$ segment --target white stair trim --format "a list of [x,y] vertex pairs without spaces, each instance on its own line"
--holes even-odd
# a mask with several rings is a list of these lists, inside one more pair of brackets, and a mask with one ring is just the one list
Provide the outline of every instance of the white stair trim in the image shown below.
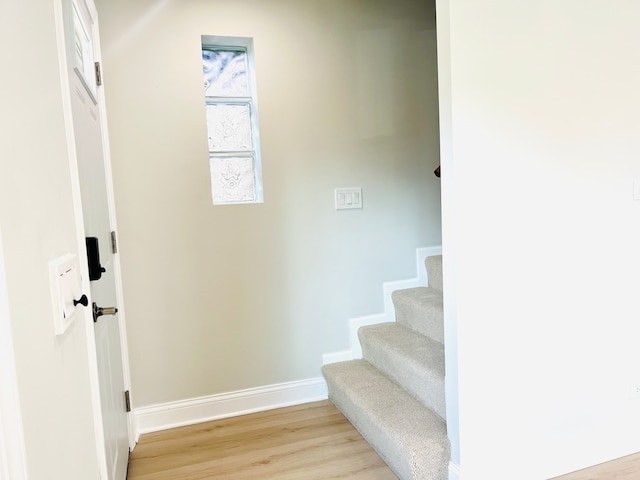
[[343,350],[345,351],[334,352],[326,354],[323,354],[322,358],[323,362],[323,365],[326,365],[339,362],[351,360],[352,358],[352,350]]
[[350,349],[337,352],[328,353],[323,355],[323,365],[343,361],[362,358],[362,351],[357,332],[360,327],[382,323],[395,321],[395,310],[391,296],[393,291],[403,289],[429,285],[425,264],[425,259],[430,256],[442,255],[442,248],[439,244],[438,246],[422,247],[416,249],[416,277],[409,279],[387,282],[383,283],[384,308],[384,312],[377,314],[353,318],[349,319],[349,343]]
[[411,279],[383,283],[384,301],[384,306],[385,312],[391,319],[395,320],[395,311],[391,297],[393,291],[402,289],[413,288],[420,286],[428,286],[428,278],[425,266],[425,258],[442,254],[442,246],[432,246],[430,247],[421,247],[416,250],[416,272],[417,276]]
[[136,444],[141,434],[231,417],[311,402],[328,399],[327,386],[323,376],[310,379],[277,384],[196,398],[137,408],[133,410],[133,416],[135,420]]
[[381,314],[355,318],[349,320],[349,336],[351,359],[358,359],[362,358],[362,350],[358,335],[358,331],[360,327],[378,324],[381,323],[394,321],[394,316],[389,316],[386,312]]

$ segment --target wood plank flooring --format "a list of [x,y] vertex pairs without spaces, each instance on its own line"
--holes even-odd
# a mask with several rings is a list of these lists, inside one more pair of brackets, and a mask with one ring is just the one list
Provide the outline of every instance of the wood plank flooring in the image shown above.
[[558,477],[552,480],[638,480],[640,477],[640,453],[629,456],[582,470]]
[[[346,419],[329,401],[323,401],[216,421],[143,435],[131,456],[128,480],[202,480],[206,479],[253,480],[273,479],[284,480],[318,480],[341,479],[366,480],[397,480],[397,478]],[[559,477],[552,480],[640,480],[640,453]]]
[[168,430],[144,435],[132,453],[129,468],[128,480],[201,480],[205,479],[248,480],[278,479],[283,480],[317,480],[340,479],[369,480],[397,480],[397,478],[346,419],[329,401],[318,402]]

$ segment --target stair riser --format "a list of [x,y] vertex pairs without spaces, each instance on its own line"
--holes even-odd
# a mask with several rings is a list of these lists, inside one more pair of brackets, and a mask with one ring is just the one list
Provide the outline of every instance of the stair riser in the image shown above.
[[427,272],[428,280],[429,287],[436,289],[443,292],[443,278],[442,273],[443,269],[442,264],[442,255],[438,255],[436,256],[430,256],[425,258],[425,267]]
[[431,348],[437,352],[424,352],[424,347],[418,344],[421,340],[416,338],[416,345],[400,349],[388,341],[385,335],[394,325],[388,325],[384,325],[361,328],[359,332],[360,343],[362,344],[363,358],[403,388],[424,405],[434,411],[442,418],[446,418],[445,403],[444,354],[441,344],[431,341]]
[[394,291],[392,297],[395,308],[396,322],[401,324],[421,334],[429,337],[441,343],[444,343],[444,317],[442,296],[434,296],[433,294],[428,303],[416,301],[408,296],[407,290]]

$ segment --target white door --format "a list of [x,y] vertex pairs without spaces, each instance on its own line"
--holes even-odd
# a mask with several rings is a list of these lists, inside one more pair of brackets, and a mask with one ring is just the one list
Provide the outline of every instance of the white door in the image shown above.
[[[97,239],[101,269],[96,270],[100,277],[90,281],[90,301],[97,307],[106,309],[117,306],[116,281],[111,239],[113,213],[110,209],[107,184],[111,176],[106,174],[106,157],[103,145],[103,115],[104,103],[96,72],[95,59],[99,58],[99,44],[96,9],[91,0],[62,0],[68,72],[76,152],[81,194],[85,236]],[[126,478],[129,450],[128,430],[119,320],[116,312],[107,310],[107,314],[98,317],[94,324],[102,416],[109,480],[122,480]]]

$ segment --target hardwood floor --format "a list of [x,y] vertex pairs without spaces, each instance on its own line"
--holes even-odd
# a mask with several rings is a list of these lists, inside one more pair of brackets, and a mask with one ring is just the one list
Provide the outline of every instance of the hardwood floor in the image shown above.
[[[127,480],[202,480],[206,479],[255,480],[273,479],[284,480],[318,480],[341,479],[366,480],[397,480],[397,478],[346,419],[329,401],[314,403],[248,415],[143,435],[131,456]],[[640,453],[617,460],[559,477],[552,480],[636,480],[640,478]]]
[[131,456],[128,480],[201,480],[205,479],[250,480],[278,479],[285,480],[326,480],[330,479],[393,480],[397,478],[346,419],[328,400],[299,406],[258,413],[143,435]]
[[640,453],[616,460],[558,477],[551,480],[636,480],[640,478]]

